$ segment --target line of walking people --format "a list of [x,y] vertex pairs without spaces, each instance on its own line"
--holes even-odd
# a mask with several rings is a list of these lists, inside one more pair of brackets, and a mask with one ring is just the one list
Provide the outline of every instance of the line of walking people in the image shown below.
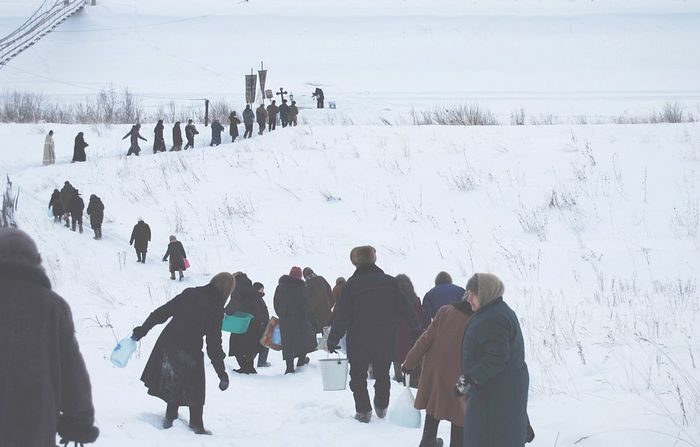
[[88,206],[85,211],[85,204],[79,190],[72,185],[69,181],[65,181],[62,190],[54,189],[49,202],[48,207],[56,223],[63,221],[65,222],[65,227],[69,227],[73,232],[77,229],[79,233],[83,233],[83,212],[86,211],[90,219],[90,225],[94,232],[94,239],[98,240],[102,238],[102,225],[104,218],[104,205],[99,197],[94,194],[90,195]]

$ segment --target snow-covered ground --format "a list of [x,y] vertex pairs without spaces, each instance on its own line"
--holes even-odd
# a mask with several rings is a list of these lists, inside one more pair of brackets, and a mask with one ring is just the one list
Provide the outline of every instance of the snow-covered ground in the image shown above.
[[[79,100],[110,84],[134,90],[148,108],[185,98],[224,98],[232,104],[243,104],[243,75],[263,61],[270,70],[268,88],[287,87],[303,107],[312,107],[311,88],[321,85],[338,110],[302,109],[299,127],[209,149],[209,128],[203,128],[195,151],[151,155],[153,123],[143,124],[143,156],[126,158],[128,126],[29,124],[0,124],[0,175],[8,174],[20,192],[18,223],[37,240],[52,284],[72,305],[80,343],[91,374],[102,446],[169,446],[357,446],[418,445],[420,432],[376,420],[367,426],[354,421],[351,392],[322,392],[317,352],[311,364],[294,376],[284,376],[280,353],[271,353],[272,367],[251,378],[231,374],[231,388],[223,394],[209,365],[204,421],[215,436],[200,438],[186,430],[187,410],[172,431],[158,428],[165,404],[147,395],[138,379],[160,327],[143,340],[138,356],[124,369],[113,368],[108,359],[115,342],[182,288],[206,283],[217,271],[246,271],[253,280],[263,282],[271,299],[278,278],[293,265],[310,266],[330,281],[352,273],[348,251],[360,243],[377,246],[379,265],[391,274],[408,273],[422,297],[438,271],[447,269],[461,285],[476,271],[493,271],[506,282],[506,299],[521,316],[531,374],[530,417],[537,434],[534,446],[700,446],[699,295],[697,278],[700,263],[700,124],[456,127],[408,126],[410,111],[477,101],[508,121],[511,111],[566,117],[646,116],[671,100],[700,117],[700,1],[690,0],[377,0],[233,1],[99,0],[0,70],[0,88],[38,91],[53,100]],[[45,211],[52,190],[68,179],[86,199],[96,193],[105,202],[104,240],[93,241],[86,216],[85,234],[76,234],[52,222]],[[192,265],[184,283],[170,281],[161,257],[171,233],[183,241]],[[147,265],[138,264],[127,240],[138,216],[144,217],[154,232]],[[0,0],[0,35],[20,23],[39,4],[39,0]],[[88,163],[69,164],[76,132],[86,132]],[[41,167],[44,136],[54,129],[58,164]],[[381,118],[404,125],[377,126]]]
[[[420,431],[395,427],[382,420],[366,426],[354,422],[351,392],[324,393],[316,361],[294,377],[283,377],[280,355],[272,354],[273,367],[256,377],[232,376],[231,389],[221,394],[209,366],[205,420],[216,435],[210,439],[194,439],[183,423],[167,433],[157,428],[164,404],[147,395],[138,378],[158,331],[142,341],[141,354],[123,370],[112,367],[108,359],[115,340],[128,334],[154,308],[187,286],[203,284],[215,272],[243,270],[266,285],[270,298],[278,277],[293,265],[310,266],[330,280],[353,272],[347,256],[351,246],[370,243],[378,248],[379,265],[392,274],[409,273],[420,295],[427,291],[437,270],[446,269],[462,284],[475,271],[494,271],[506,281],[506,298],[521,316],[532,380],[530,412],[539,445],[630,445],[649,446],[696,445],[700,442],[697,355],[699,298],[698,291],[700,124],[679,125],[500,127],[418,127],[304,126],[213,148],[203,147],[180,153],[151,154],[145,143],[142,157],[125,158],[126,142],[119,140],[128,128],[31,125],[0,125],[2,168],[21,189],[19,224],[38,240],[52,283],[72,303],[82,349],[92,375],[102,445],[169,445],[188,442],[197,445],[408,445],[417,444]],[[89,224],[82,236],[52,223],[45,213],[51,190],[67,180],[80,189],[84,197],[97,193],[106,204],[105,240],[91,240]],[[193,265],[185,283],[171,282],[160,258],[171,232],[183,241]],[[137,216],[144,216],[154,233],[148,264],[137,264],[127,240]],[[59,161],[56,166],[40,167],[43,134],[51,127],[55,130]],[[77,130],[85,130],[89,144],[87,164],[70,164],[71,141]]]

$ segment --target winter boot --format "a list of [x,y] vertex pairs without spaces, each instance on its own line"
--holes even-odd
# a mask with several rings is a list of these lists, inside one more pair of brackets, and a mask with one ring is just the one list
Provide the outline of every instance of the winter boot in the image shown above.
[[382,408],[384,409],[379,408],[375,408],[375,411],[378,417],[381,419],[385,418],[387,414],[388,410],[388,408]]
[[99,231],[97,229],[93,229],[94,233],[94,235],[93,239],[98,240],[99,238]]
[[287,374],[294,373],[295,371],[294,367],[294,363],[293,359],[289,359],[291,360],[286,360],[286,370],[284,374],[286,375]]
[[82,235],[83,231],[83,226],[81,221],[79,224],[79,233],[81,233]]
[[173,272],[171,272],[170,278],[171,280],[175,280],[176,279],[175,277],[175,273]]
[[372,413],[371,411],[367,411],[365,412],[357,412],[355,416],[355,419],[362,423],[369,423],[371,420]]
[[172,428],[174,421],[174,419],[172,419],[166,416],[163,421],[163,425],[162,423],[163,429],[167,429]]
[[189,425],[189,428],[192,429],[195,434],[200,435],[212,435],[211,431],[206,429],[202,426],[197,426]]
[[141,256],[141,263],[144,263],[145,264],[146,257],[146,253],[143,253]]
[[182,281],[184,277],[184,275],[182,271],[179,271],[179,281]]
[[295,366],[300,367],[301,367],[309,363],[310,362],[310,358],[307,356],[302,357],[298,358],[297,365]]

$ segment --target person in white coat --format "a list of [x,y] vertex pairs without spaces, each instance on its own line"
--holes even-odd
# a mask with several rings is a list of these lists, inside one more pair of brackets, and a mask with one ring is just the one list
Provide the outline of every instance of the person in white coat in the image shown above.
[[53,136],[53,130],[50,130],[45,139],[43,158],[43,165],[48,165],[55,164],[55,149],[54,151],[55,146]]

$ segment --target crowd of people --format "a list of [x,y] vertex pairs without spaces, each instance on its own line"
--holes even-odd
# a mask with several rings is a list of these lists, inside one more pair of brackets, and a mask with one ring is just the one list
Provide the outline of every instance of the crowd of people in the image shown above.
[[[310,362],[308,354],[318,349],[316,335],[324,331],[327,335],[326,350],[336,353],[342,338],[348,339],[346,351],[350,366],[350,385],[356,408],[355,418],[362,423],[386,417],[390,399],[390,367],[394,363],[395,380],[402,381],[420,372],[415,407],[427,411],[420,447],[443,446],[443,440],[437,437],[439,422],[451,422],[450,447],[520,447],[535,438],[527,413],[529,379],[522,334],[516,313],[504,302],[504,285],[496,275],[485,273],[473,274],[464,289],[454,284],[448,273],[440,272],[421,303],[407,275],[389,276],[376,265],[376,250],[370,246],[354,247],[349,256],[356,271],[346,280],[338,277],[333,287],[312,269],[295,267],[279,278],[273,300],[281,331],[282,355],[289,375]],[[20,230],[0,230],[0,289],[10,291],[3,303],[8,324],[0,326],[0,330],[30,334],[19,343],[7,345],[8,354],[18,359],[30,351],[43,363],[27,377],[22,361],[4,363],[0,368],[1,376],[13,379],[0,382],[0,393],[11,398],[0,401],[0,424],[0,440],[13,445],[49,445],[56,432],[66,441],[89,443],[97,439],[89,378],[76,341],[67,303],[51,290],[35,243]],[[171,428],[181,406],[189,406],[191,430],[199,434],[211,434],[204,426],[205,377],[202,350],[206,339],[206,352],[218,376],[220,390],[225,391],[231,382],[226,370],[221,328],[225,314],[246,312],[253,316],[247,331],[230,336],[228,353],[238,361],[237,374],[255,374],[257,368],[269,366],[267,349],[260,341],[270,318],[263,283],[253,282],[244,272],[220,272],[202,287],[190,287],[151,313],[141,325],[133,328],[132,339],[141,340],[154,326],[168,322],[152,350],[141,377],[150,394],[163,400],[166,405],[163,427]],[[46,331],[21,331],[22,323],[30,314],[53,322]],[[53,391],[13,395],[26,389],[25,380],[32,382],[32,389]],[[148,240],[150,231],[138,232],[135,227],[133,242]],[[370,373],[374,379],[374,398],[370,399],[367,384]],[[136,246],[141,262],[145,262],[146,247]],[[177,240],[173,240],[167,251],[172,258]],[[46,409],[44,416],[37,420],[36,408]],[[55,381],[54,370],[65,371]],[[145,224],[141,219],[136,227],[142,228]],[[33,430],[21,429],[31,423]],[[51,363],[61,359],[60,367]]]
[[[258,134],[262,136],[266,129],[270,132],[275,131],[278,121],[283,128],[290,126],[297,126],[299,111],[295,100],[288,105],[288,99],[282,99],[282,104],[278,107],[274,99],[266,108],[262,103],[254,112],[250,104],[246,105],[242,115],[243,121],[239,118],[236,111],[232,111],[228,117],[229,125],[229,135],[233,144],[239,135],[239,124],[244,123],[244,138],[252,138],[254,122],[258,123]],[[195,137],[200,134],[193,120],[189,119],[185,127],[185,137],[184,141],[180,121],[175,122],[172,129],[172,143],[170,151],[176,151],[187,150],[195,147]],[[139,141],[149,141],[141,133],[141,123],[135,123],[121,140],[129,138],[130,145],[126,156],[134,155],[139,156],[141,149]],[[160,118],[153,130],[153,153],[166,152],[167,148],[164,135],[165,131],[164,121]],[[43,165],[55,164],[56,160],[54,131],[50,130],[45,138],[43,157]],[[87,161],[86,148],[90,145],[85,141],[83,131],[75,136],[72,163]],[[222,134],[225,130],[225,126],[217,119],[213,119],[211,126],[211,138],[209,146],[213,147],[222,144]]]
[[99,197],[94,194],[90,195],[88,206],[86,211],[84,201],[78,189],[73,186],[69,181],[65,181],[62,190],[54,189],[49,202],[48,207],[56,223],[65,222],[65,227],[71,228],[72,231],[78,231],[83,234],[83,213],[85,210],[90,218],[90,225],[94,232],[94,239],[98,240],[102,238],[102,225],[104,218],[104,205]]

